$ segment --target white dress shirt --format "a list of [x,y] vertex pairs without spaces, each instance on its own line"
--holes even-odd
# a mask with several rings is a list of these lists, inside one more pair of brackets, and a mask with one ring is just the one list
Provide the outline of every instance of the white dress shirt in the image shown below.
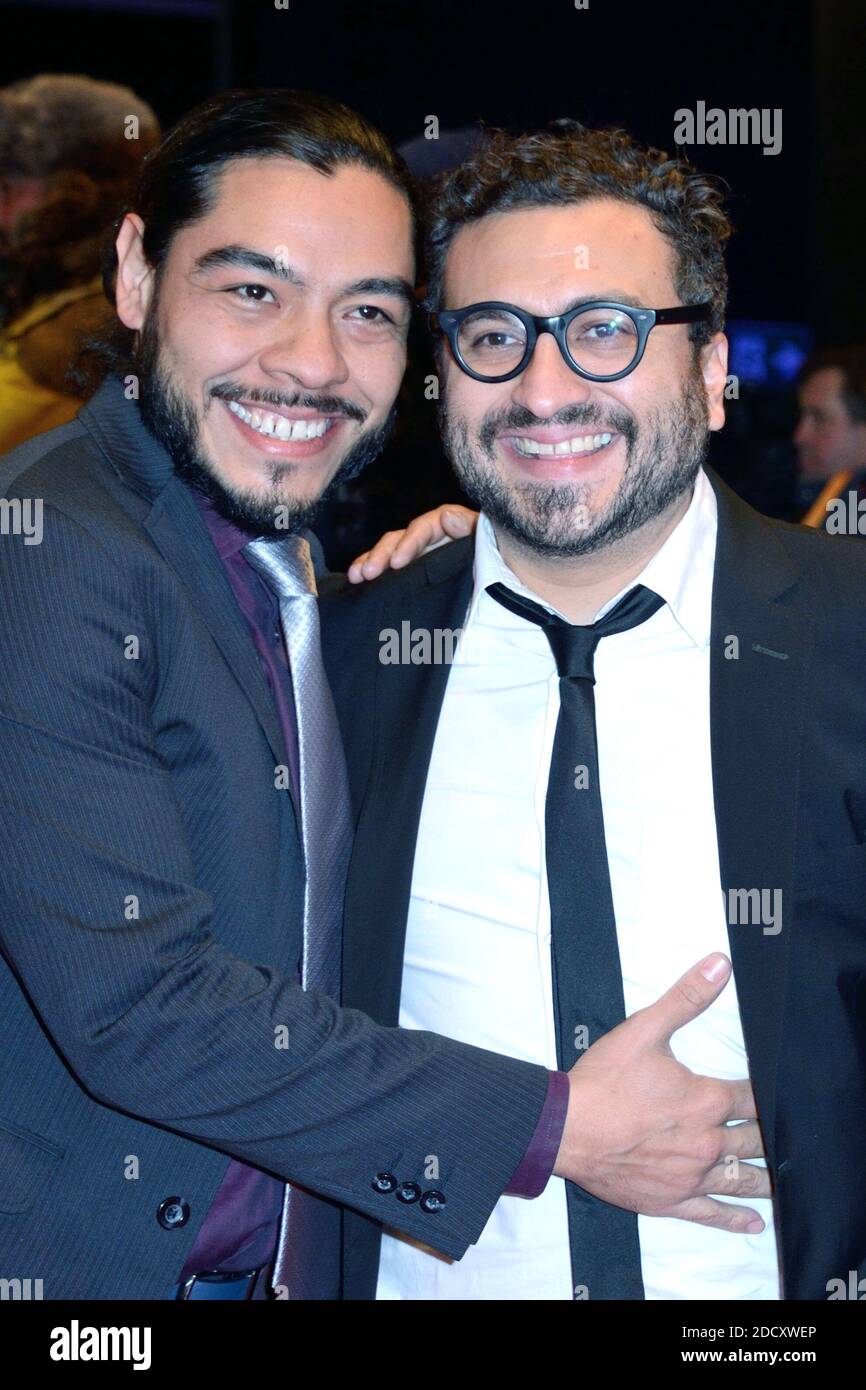
[[[495,580],[543,604],[505,565],[488,518],[481,516],[477,532],[473,596],[444,697],[423,801],[413,873],[399,1022],[402,1027],[425,1029],[556,1069],[549,904],[545,860],[545,800],[559,701],[558,676],[547,639],[539,626],[505,609],[484,591]],[[712,951],[730,952],[721,888],[712,785],[709,702],[711,598],[717,523],[715,493],[701,471],[687,512],[641,574],[599,611],[598,618],[637,582],[661,595],[666,602],[644,625],[600,640],[595,655],[595,697],[601,795],[627,1016],[660,997],[686,970]],[[377,1299],[573,1299],[564,1181],[553,1176],[538,1199],[502,1196],[477,1243],[456,1263],[391,1232],[383,1237]],[[732,1233],[671,1218],[638,1217],[642,1272],[646,1299],[778,1299],[781,1295],[771,1198],[726,1198],[755,1208],[767,1224],[759,1236]],[[674,1057],[697,1073],[728,1080],[749,1075],[734,980],[730,981],[710,1008],[672,1036]]]

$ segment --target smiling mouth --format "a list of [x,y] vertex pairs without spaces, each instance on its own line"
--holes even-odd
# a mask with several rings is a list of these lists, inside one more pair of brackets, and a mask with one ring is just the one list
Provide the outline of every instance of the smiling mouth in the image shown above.
[[248,408],[235,401],[226,402],[228,409],[254,431],[266,437],[278,439],[285,442],[299,442],[321,439],[336,423],[336,418],[319,416],[314,418],[297,419],[275,412],[252,407]]
[[507,435],[507,442],[517,454],[527,458],[548,457],[555,458],[591,455],[606,447],[615,436],[613,432],[603,432],[595,434],[578,436],[556,442],[542,442],[527,436]]

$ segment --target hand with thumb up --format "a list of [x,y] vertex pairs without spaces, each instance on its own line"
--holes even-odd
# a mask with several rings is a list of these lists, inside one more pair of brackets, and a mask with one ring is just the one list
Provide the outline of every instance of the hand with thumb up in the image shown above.
[[735,1232],[758,1233],[765,1225],[754,1209],[717,1200],[720,1195],[765,1197],[772,1194],[768,1169],[741,1160],[765,1157],[750,1080],[724,1081],[696,1074],[675,1059],[669,1046],[672,1034],[705,1011],[727,985],[732,965],[725,955],[713,954],[691,968],[654,1003],[636,1012],[589,1047],[569,1073],[570,1095],[565,1127],[554,1171],[606,1202],[645,1215],[673,1217]]

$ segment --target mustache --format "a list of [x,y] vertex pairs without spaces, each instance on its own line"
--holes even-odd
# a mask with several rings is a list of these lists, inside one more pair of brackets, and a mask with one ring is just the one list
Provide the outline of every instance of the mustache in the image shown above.
[[633,415],[623,410],[606,411],[606,419],[597,405],[585,404],[564,407],[549,418],[539,417],[526,407],[513,405],[502,411],[492,413],[485,418],[478,432],[479,441],[487,453],[491,452],[496,437],[501,434],[524,429],[564,426],[589,427],[596,432],[609,432],[622,434],[630,446],[634,443],[638,434],[638,427]]
[[280,407],[289,409],[298,407],[317,411],[323,414],[338,415],[363,424],[367,417],[367,412],[354,402],[327,394],[296,392],[288,396],[275,390],[259,389],[248,391],[235,383],[227,382],[215,386],[211,391],[211,396],[221,400],[238,402],[245,401],[264,406]]

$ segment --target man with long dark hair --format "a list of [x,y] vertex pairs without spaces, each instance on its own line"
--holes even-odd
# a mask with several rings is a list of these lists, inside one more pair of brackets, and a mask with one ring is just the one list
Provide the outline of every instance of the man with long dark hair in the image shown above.
[[190,114],[146,161],[133,205],[120,220],[106,276],[120,322],[102,351],[112,369],[76,420],[13,451],[0,464],[3,533],[0,539],[0,753],[3,890],[0,902],[0,1258],[3,1277],[39,1277],[46,1299],[205,1297],[338,1297],[340,1203],[384,1219],[456,1259],[477,1239],[503,1189],[534,1197],[547,1183],[563,1133],[569,1080],[559,1072],[419,1032],[384,1027],[339,1006],[342,902],[353,820],[340,741],[320,654],[316,593],[322,563],[309,524],[325,495],[374,456],[387,434],[402,373],[414,281],[412,194],[403,166],[376,129],[327,97],[281,90],[225,93]]

